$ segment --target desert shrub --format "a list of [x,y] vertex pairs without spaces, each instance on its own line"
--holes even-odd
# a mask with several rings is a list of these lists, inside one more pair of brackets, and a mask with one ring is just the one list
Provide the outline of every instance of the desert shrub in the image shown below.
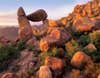
[[61,48],[53,47],[55,48],[51,48],[49,51],[41,53],[40,55],[41,61],[41,65],[44,64],[45,58],[48,56],[59,57],[59,59],[62,55]]
[[8,66],[9,62],[11,62],[11,59],[12,61],[15,57],[16,59],[19,54],[19,52],[17,48],[18,47],[14,47],[16,46],[9,44],[11,45],[5,46],[0,47],[0,70],[5,69],[3,68],[7,68],[4,66]]
[[80,50],[81,50],[78,44],[75,40],[72,39],[72,40],[68,42],[65,44],[65,48],[67,52],[68,55],[71,56],[76,52]]
[[100,73],[100,68],[99,64],[95,63],[91,63],[91,64],[86,65],[84,69],[82,71],[83,76],[84,74],[84,78],[97,78],[98,74],[99,71]]
[[97,51],[89,54],[92,58],[94,62],[100,62],[100,52]]
[[96,37],[95,41],[94,39],[94,44],[98,50],[99,52],[100,50],[100,34],[97,34]]
[[78,38],[84,33],[78,32],[80,31],[75,31],[74,33],[73,31],[73,35],[72,33],[73,37]]
[[85,46],[90,43],[90,39],[89,35],[85,34],[87,35],[81,35],[79,39],[79,45],[84,47]]
[[35,69],[27,69],[27,73],[30,75],[34,75],[36,71],[33,70]]
[[89,34],[91,43],[93,43],[100,52],[100,46],[99,48],[100,44],[100,31],[95,31]]
[[24,49],[25,49],[26,45],[25,46],[25,41],[20,41],[17,43],[17,47],[19,51],[20,51]]

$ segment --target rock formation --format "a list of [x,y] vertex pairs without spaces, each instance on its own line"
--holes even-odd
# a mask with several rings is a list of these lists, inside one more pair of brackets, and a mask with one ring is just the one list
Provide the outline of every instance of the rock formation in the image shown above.
[[6,73],[0,78],[19,78],[16,74],[10,73]]
[[83,64],[87,64],[91,63],[91,58],[83,52],[78,51],[78,52],[75,53],[72,58],[71,61],[72,66],[74,66],[78,68],[79,68],[83,66],[85,65]]
[[48,66],[41,66],[39,72],[39,78],[52,78],[52,74]]
[[53,70],[62,70],[63,68],[63,61],[61,59],[53,57],[49,57],[49,55],[45,60],[45,65],[49,67]]
[[63,28],[54,28],[48,31],[48,35],[42,39],[41,39],[40,43],[40,47],[41,51],[46,51],[50,48],[48,47],[55,45],[59,46],[63,45],[63,44],[71,39],[71,36],[69,32],[68,32]]
[[24,41],[28,40],[33,37],[32,29],[30,24],[23,9],[21,6],[18,10],[17,16],[18,14],[18,22],[19,26],[18,35],[20,40],[24,40]]
[[30,20],[34,22],[42,21],[46,20],[48,15],[47,14],[43,9],[40,9],[28,15],[27,16],[28,20]]

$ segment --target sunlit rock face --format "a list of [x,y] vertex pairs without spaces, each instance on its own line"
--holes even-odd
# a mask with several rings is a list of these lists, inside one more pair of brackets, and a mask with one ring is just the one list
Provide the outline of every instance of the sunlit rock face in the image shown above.
[[41,66],[39,70],[39,78],[52,78],[52,73],[49,68],[48,66]]
[[90,56],[87,55],[83,52],[79,51],[75,53],[72,58],[71,61],[72,66],[79,68],[80,68],[84,65],[91,63],[91,59]]
[[50,47],[54,45],[60,46],[63,45],[63,44],[71,39],[71,36],[69,32],[68,32],[63,28],[55,28],[48,30],[48,34],[44,37],[41,39],[40,43],[40,47],[41,51],[47,51],[49,48]]
[[16,74],[10,73],[6,73],[0,78],[19,78]]

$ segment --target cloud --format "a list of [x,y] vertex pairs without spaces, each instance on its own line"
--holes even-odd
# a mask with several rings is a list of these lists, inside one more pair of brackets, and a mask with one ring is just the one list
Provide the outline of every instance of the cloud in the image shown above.
[[17,25],[17,19],[16,12],[14,11],[10,12],[3,12],[1,13],[0,11],[0,25]]

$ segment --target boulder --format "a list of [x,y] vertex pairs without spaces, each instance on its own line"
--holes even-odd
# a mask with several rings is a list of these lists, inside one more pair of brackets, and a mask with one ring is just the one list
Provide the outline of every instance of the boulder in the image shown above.
[[96,19],[95,22],[95,24],[92,28],[92,30],[100,30],[100,19]]
[[24,11],[22,7],[21,6],[18,10],[17,14],[18,18],[19,29],[18,30],[18,36],[20,40],[24,40],[25,41],[30,39],[31,37],[32,39],[33,34],[31,26],[28,20]]
[[[73,26],[74,24],[73,29],[76,31],[84,32],[91,31],[93,26],[95,26],[95,21],[92,20],[87,17],[80,17],[80,20],[78,17],[75,19],[74,20]],[[77,20],[77,18],[78,18],[78,19]]]
[[27,16],[28,20],[30,20],[34,22],[42,21],[46,20],[48,15],[47,14],[45,11],[46,10],[40,9],[28,15]]
[[6,37],[2,36],[0,38],[0,44],[7,45],[10,43],[10,39],[9,41]]
[[39,70],[39,78],[52,78],[52,73],[49,68],[48,66],[41,66]]
[[97,51],[97,49],[95,45],[91,43],[89,44],[84,48],[87,52],[91,52],[89,53]]
[[85,65],[83,64],[87,64],[86,65],[90,63],[91,63],[91,58],[83,52],[79,51],[77,52],[73,55],[73,56],[71,60],[71,65],[77,68],[80,68]]
[[53,27],[57,27],[58,25],[56,21],[52,20],[48,20],[48,26]]
[[56,45],[58,46],[62,46],[63,44],[71,39],[71,36],[69,32],[68,32],[63,28],[56,28],[58,27],[51,29],[46,36],[42,39],[41,38],[40,44],[40,48],[42,52],[44,47],[45,47],[46,51],[50,48],[49,47]]
[[19,78],[16,74],[12,73],[6,73],[0,78]]
[[39,44],[40,48],[41,51],[44,52],[48,51],[49,47],[49,45],[47,41],[43,39],[41,39]]
[[31,49],[33,48],[35,50],[39,51],[40,50],[39,45],[39,41],[34,37],[30,39],[26,42],[26,44],[30,50]]
[[100,78],[100,74],[99,74],[97,78]]
[[53,70],[55,71],[56,70],[60,70],[60,72],[63,68],[64,67],[63,62],[60,58],[53,57],[47,56],[49,57],[46,57],[45,61],[45,65],[49,67]]

